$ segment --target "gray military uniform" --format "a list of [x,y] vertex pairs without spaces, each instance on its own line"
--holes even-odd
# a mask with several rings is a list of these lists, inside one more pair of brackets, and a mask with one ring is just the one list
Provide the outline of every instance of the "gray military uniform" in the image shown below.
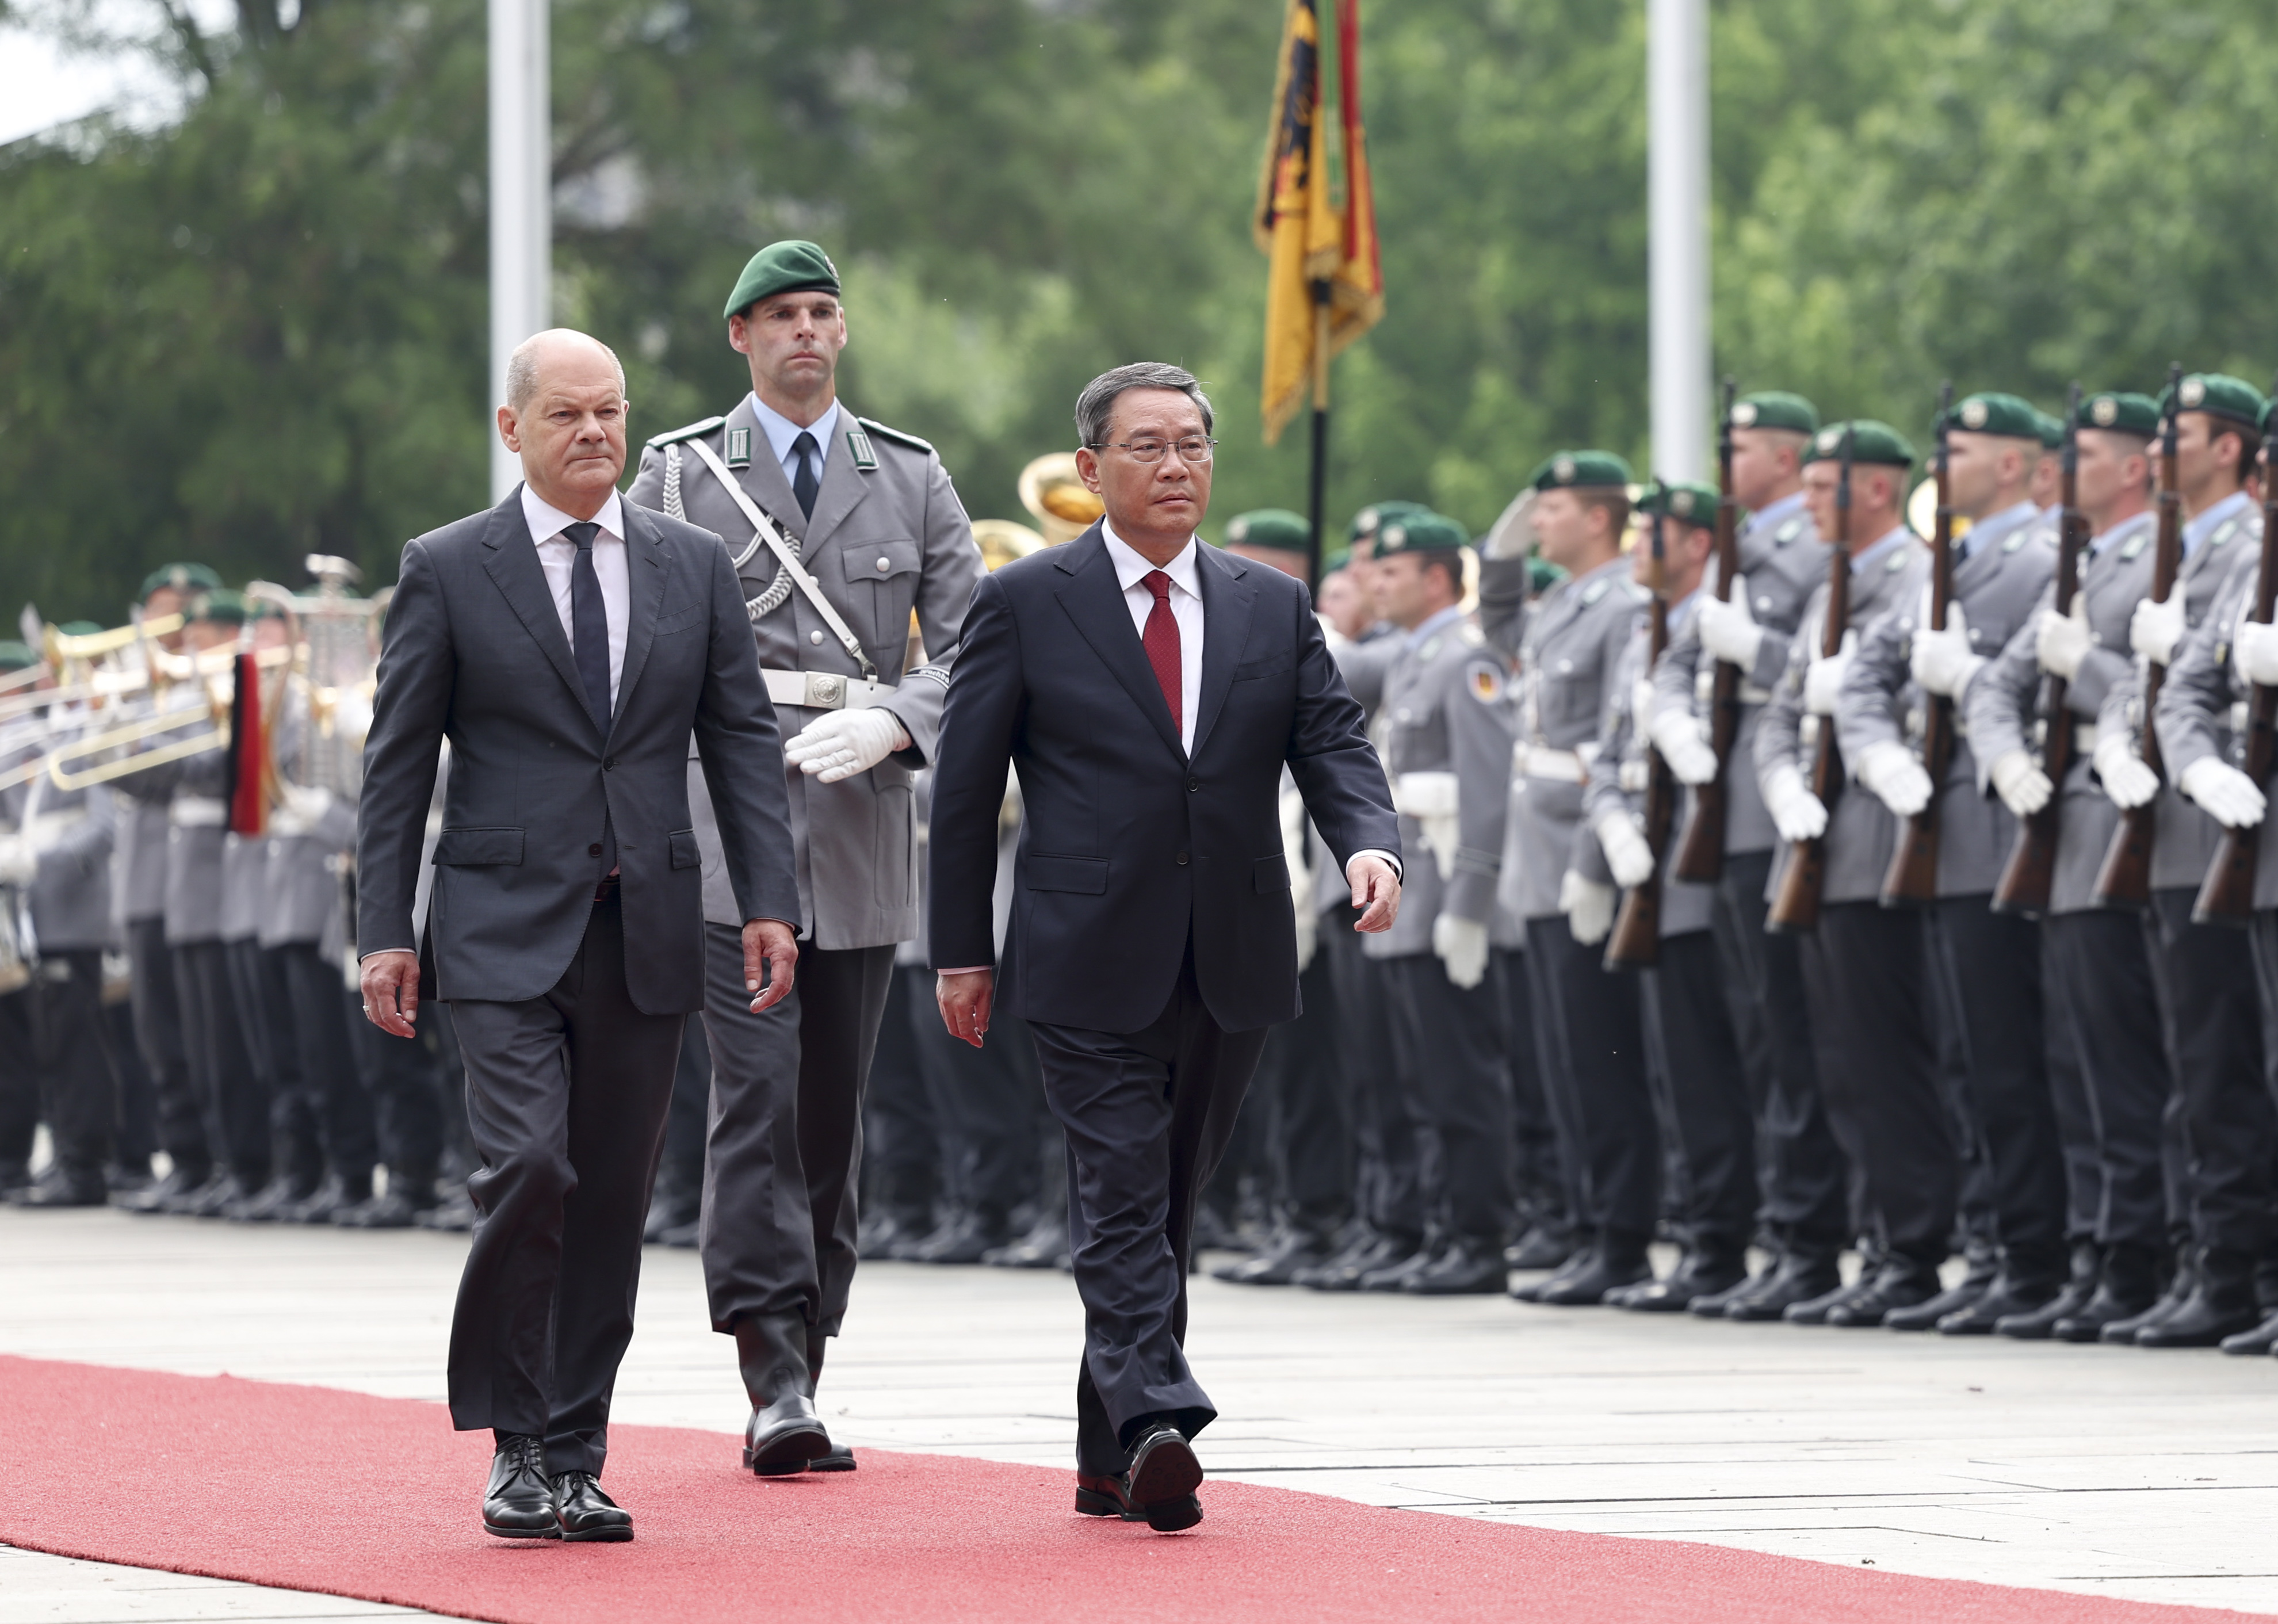
[[[1643,813],[1653,751],[1633,710],[1640,683],[1649,676],[1650,625],[1640,624],[1624,648],[1607,695],[1602,730],[1584,797],[1585,837],[1579,841],[1574,867],[1586,877],[1603,885],[1614,882],[1594,830],[1601,818],[1609,812]],[[1715,886],[1678,881],[1666,876],[1668,853],[1664,854],[1659,935],[1663,940],[1710,929]],[[1693,617],[1685,615],[1682,624],[1691,630]],[[1672,823],[1672,848],[1677,826]]]

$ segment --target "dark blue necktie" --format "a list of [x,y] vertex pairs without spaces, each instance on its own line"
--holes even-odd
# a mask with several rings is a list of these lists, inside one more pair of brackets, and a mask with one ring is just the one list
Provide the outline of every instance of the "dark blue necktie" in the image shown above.
[[[571,614],[573,655],[595,725],[605,739],[608,732],[611,713],[608,627],[592,548],[601,527],[595,522],[571,523],[563,531],[577,548],[572,572]],[[606,813],[601,838],[590,854],[600,859],[599,875],[605,877],[617,868],[617,855],[612,821]]]
[[792,484],[794,494],[805,516],[811,518],[819,489],[815,463],[819,457],[819,445],[812,433],[802,431],[794,440],[792,449],[797,461]]

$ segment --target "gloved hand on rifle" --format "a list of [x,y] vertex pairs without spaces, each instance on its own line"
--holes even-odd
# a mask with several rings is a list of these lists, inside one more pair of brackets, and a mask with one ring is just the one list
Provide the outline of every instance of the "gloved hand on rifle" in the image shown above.
[[2251,683],[2263,686],[2278,686],[2278,626],[2249,620],[2239,625],[2233,648],[2239,670]]
[[2138,602],[2130,617],[2129,642],[2132,651],[2161,666],[2169,665],[2186,632],[2184,594],[2176,590],[2163,602],[2145,599]]
[[2125,811],[2149,804],[2158,793],[2160,778],[2142,758],[2133,735],[2116,732],[2099,739],[2093,757],[2093,767],[2109,800]]
[[1558,901],[1560,910],[1568,916],[1571,935],[1579,943],[1589,946],[1603,940],[1611,931],[1619,894],[1613,886],[1593,881],[1570,868],[1563,877]]
[[1649,738],[1678,782],[1690,786],[1712,783],[1717,776],[1717,759],[1704,735],[1701,722],[1686,709],[1670,706],[1652,713],[1648,731]]
[[1705,595],[1695,608],[1701,645],[1715,659],[1738,666],[1745,672],[1753,669],[1764,636],[1763,629],[1754,621],[1748,602],[1745,576],[1735,575],[1729,602]]
[[1989,774],[1993,787],[2005,806],[2021,820],[2040,813],[2053,794],[2053,784],[2027,751],[2019,747],[2004,753],[1991,764]]
[[1644,884],[1652,876],[1655,865],[1653,852],[1643,833],[1638,818],[1624,808],[1609,809],[1599,817],[1593,827],[1617,885],[1626,890]]
[[1855,773],[1861,783],[1881,800],[1900,818],[1911,818],[1923,810],[1930,802],[1934,786],[1928,774],[1906,744],[1886,739],[1874,743],[1861,752],[1855,764]]
[[2267,811],[2267,796],[2249,776],[2211,755],[2194,761],[2178,778],[2178,789],[2226,828],[2234,830],[2259,826]]
[[1910,670],[1915,681],[1930,694],[1960,700],[1973,676],[1986,662],[1971,648],[1963,607],[1955,602],[1948,607],[1946,628],[1939,631],[1930,628],[1927,604],[1912,638]]
[[1803,700],[1807,712],[1829,718],[1835,715],[1840,690],[1859,640],[1856,630],[1846,631],[1837,655],[1815,658],[1807,669],[1803,687]]
[[2095,645],[2095,638],[2088,624],[2085,597],[2076,597],[2069,613],[2060,617],[2052,609],[2044,611],[2039,617],[2036,638],[2037,660],[2043,671],[2069,682],[2075,678],[2086,655]]
[[1816,839],[1824,834],[1829,821],[1826,807],[1806,784],[1798,768],[1785,762],[1773,769],[1762,785],[1765,804],[1781,839],[1793,844]]
[[1484,978],[1490,948],[1487,924],[1444,913],[1434,918],[1432,938],[1433,953],[1441,959],[1451,984],[1466,991],[1477,987]]

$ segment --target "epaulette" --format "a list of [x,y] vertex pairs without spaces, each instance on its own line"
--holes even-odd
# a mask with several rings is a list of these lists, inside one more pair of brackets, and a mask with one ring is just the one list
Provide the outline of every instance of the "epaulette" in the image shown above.
[[929,442],[919,437],[866,417],[857,417],[856,421],[877,435],[897,443],[926,454],[933,454],[936,449]]
[[704,436],[721,427],[725,422],[724,417],[715,416],[681,428],[654,436],[646,442],[650,448],[660,448]]

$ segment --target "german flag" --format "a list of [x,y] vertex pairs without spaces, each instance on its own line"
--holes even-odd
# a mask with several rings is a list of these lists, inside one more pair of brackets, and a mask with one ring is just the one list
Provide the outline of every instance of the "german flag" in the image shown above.
[[1358,0],[1334,0],[1340,92],[1337,98],[1343,183],[1342,202],[1333,195],[1319,0],[1289,0],[1279,57],[1273,111],[1254,222],[1255,239],[1270,261],[1262,404],[1269,444],[1305,403],[1310,386],[1317,405],[1326,406],[1326,362],[1374,325],[1383,313],[1383,287],[1361,102]]

